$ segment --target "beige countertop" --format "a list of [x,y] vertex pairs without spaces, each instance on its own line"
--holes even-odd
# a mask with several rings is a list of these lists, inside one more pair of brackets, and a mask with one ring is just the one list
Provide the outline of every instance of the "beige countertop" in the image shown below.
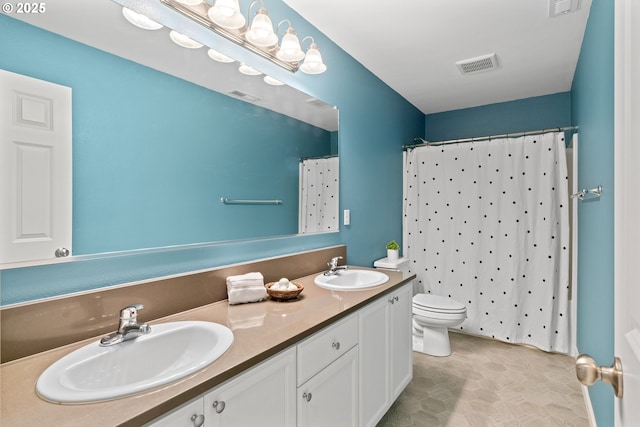
[[386,271],[390,278],[387,283],[371,289],[356,291],[332,291],[320,288],[313,283],[314,274],[295,280],[305,287],[298,300],[287,302],[269,301],[231,306],[224,300],[148,323],[152,324],[184,320],[198,320],[214,322],[228,326],[234,332],[234,342],[226,353],[206,368],[184,379],[163,387],[129,397],[97,403],[66,405],[49,403],[39,398],[35,391],[36,381],[43,371],[54,362],[69,353],[101,337],[97,337],[6,363],[0,366],[0,424],[4,427],[31,425],[79,426],[90,425],[95,427],[120,425],[139,426],[192,399],[363,306],[374,299],[409,281],[413,276],[405,277],[399,272]]

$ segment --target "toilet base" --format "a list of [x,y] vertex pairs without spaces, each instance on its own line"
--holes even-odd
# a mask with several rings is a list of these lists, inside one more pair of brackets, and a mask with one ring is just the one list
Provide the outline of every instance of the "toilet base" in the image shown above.
[[444,327],[424,327],[416,325],[414,321],[414,328],[412,340],[412,347],[413,351],[419,352],[433,356],[441,357],[448,356],[452,353],[448,333],[448,328]]

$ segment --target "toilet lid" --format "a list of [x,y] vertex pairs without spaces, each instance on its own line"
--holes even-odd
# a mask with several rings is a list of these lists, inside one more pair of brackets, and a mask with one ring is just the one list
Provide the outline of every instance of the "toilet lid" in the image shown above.
[[429,294],[418,294],[413,297],[413,305],[416,306],[446,312],[454,312],[465,310],[466,307],[461,303],[451,298]]

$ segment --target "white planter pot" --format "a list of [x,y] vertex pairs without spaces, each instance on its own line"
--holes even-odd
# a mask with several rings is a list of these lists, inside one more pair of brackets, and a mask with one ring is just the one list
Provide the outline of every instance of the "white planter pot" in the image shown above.
[[393,261],[398,260],[399,256],[399,250],[395,249],[396,250],[391,249],[387,249],[387,257],[389,261]]

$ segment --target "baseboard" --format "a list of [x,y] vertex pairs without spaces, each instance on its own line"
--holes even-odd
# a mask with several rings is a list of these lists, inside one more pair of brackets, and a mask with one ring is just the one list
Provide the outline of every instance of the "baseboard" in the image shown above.
[[584,385],[581,385],[581,387],[589,421],[590,427],[597,427],[595,416],[591,402],[590,396],[588,391],[588,387]]

